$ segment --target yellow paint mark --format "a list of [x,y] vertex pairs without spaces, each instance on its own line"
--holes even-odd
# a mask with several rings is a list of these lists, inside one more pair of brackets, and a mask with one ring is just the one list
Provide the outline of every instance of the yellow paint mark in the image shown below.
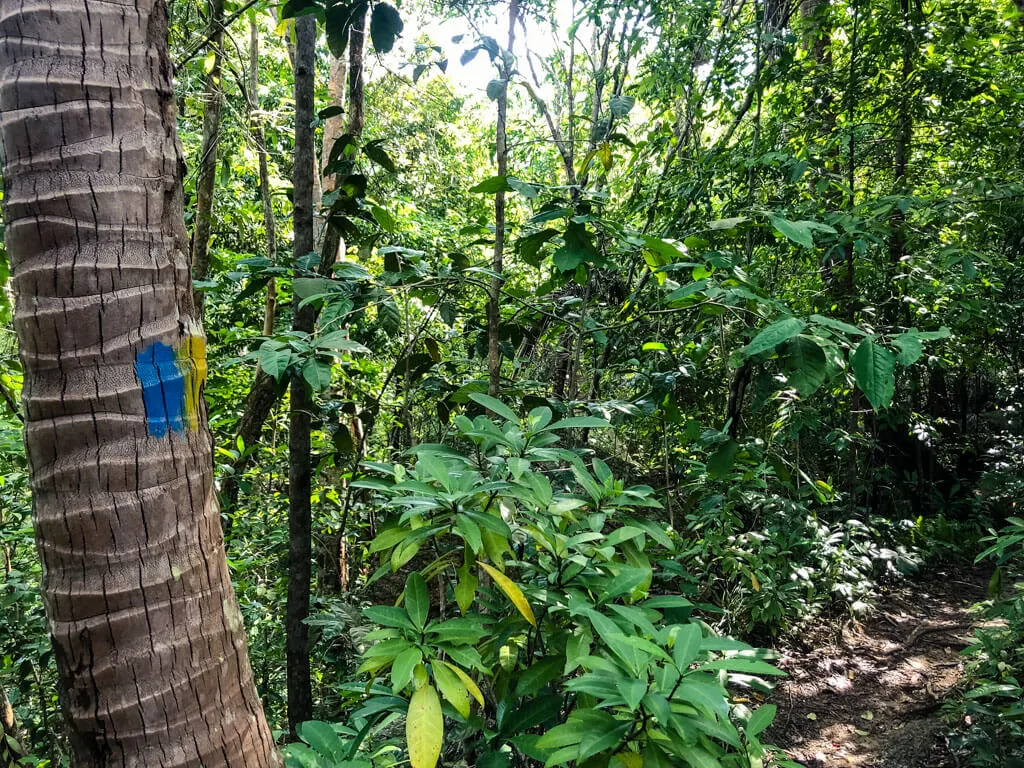
[[205,338],[201,336],[186,336],[177,350],[176,354],[178,366],[184,377],[185,421],[189,430],[194,431],[198,429],[202,399],[202,395],[208,372],[207,363]]

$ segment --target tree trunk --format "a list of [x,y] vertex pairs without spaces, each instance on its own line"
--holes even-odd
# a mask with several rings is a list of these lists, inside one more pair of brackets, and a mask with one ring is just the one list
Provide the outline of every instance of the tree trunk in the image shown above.
[[[212,66],[206,76],[204,91],[205,97],[203,136],[196,192],[196,213],[192,244],[192,258],[193,276],[195,280],[205,280],[209,271],[209,249],[214,197],[214,190],[217,172],[217,158],[223,99],[222,77],[222,50],[224,11],[223,0],[210,0],[209,42],[213,55]],[[197,289],[194,294],[199,319],[203,316],[205,294]]]
[[[309,387],[299,372],[294,372],[290,386],[289,473],[289,535],[287,611],[286,622],[287,696],[289,725],[293,736],[299,723],[312,718],[312,702],[308,618],[311,590],[311,414],[313,402]],[[313,193],[315,163],[312,123],[314,111],[314,87],[316,23],[312,16],[306,15],[296,19],[295,86],[295,131],[293,256],[296,262],[314,249]],[[300,297],[293,295],[293,331],[311,335],[314,329],[315,311],[311,306],[299,307]]]
[[24,754],[23,743],[16,720],[14,711],[7,697],[5,689],[0,685],[0,738],[0,768],[16,768],[19,764],[21,758]]
[[182,204],[182,156],[177,142],[165,4],[160,0],[138,0],[133,7],[88,0],[80,2],[0,0],[0,100],[5,166],[6,243],[14,268],[17,327],[25,373],[26,447],[31,467],[36,537],[43,564],[43,592],[75,767],[121,766],[280,766],[253,682],[241,614],[229,580],[213,486],[212,441],[201,396],[206,367],[204,338],[192,296]]
[[364,98],[365,88],[364,70],[366,26],[366,8],[364,4],[353,19],[349,34],[349,102],[347,131],[355,136],[361,136],[365,125],[365,102]]

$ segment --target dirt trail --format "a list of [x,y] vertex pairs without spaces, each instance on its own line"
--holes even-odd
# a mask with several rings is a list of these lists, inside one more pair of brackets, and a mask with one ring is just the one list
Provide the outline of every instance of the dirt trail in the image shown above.
[[981,573],[937,570],[882,598],[874,611],[866,620],[827,627],[806,634],[799,647],[784,649],[781,665],[790,675],[773,694],[779,712],[768,741],[786,749],[791,758],[811,768],[953,768],[956,764],[945,745],[946,726],[941,713],[942,703],[961,677],[963,665],[960,651],[967,646],[973,621],[969,607],[984,598],[986,579]]

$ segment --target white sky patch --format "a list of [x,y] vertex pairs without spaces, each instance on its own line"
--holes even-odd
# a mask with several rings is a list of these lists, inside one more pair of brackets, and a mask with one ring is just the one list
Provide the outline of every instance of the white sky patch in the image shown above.
[[[508,7],[506,3],[495,3],[494,14],[480,21],[475,29],[466,18],[455,18],[443,21],[427,17],[411,16],[405,19],[406,25],[403,34],[403,48],[411,51],[414,41],[425,34],[443,48],[449,60],[446,74],[457,92],[477,96],[485,100],[487,83],[497,77],[497,68],[483,50],[470,62],[464,65],[460,61],[463,52],[475,46],[480,35],[493,37],[501,47],[506,47],[508,38]],[[537,67],[538,60],[549,58],[556,50],[568,48],[567,31],[572,22],[573,0],[557,0],[555,7],[555,23],[528,15],[526,19],[526,36],[525,45],[522,26],[517,24],[514,50],[518,63],[518,68],[526,79],[531,79],[526,58],[528,45]],[[542,97],[550,97],[549,87],[542,83]],[[462,39],[457,44],[452,40],[461,35]],[[543,77],[539,69],[538,76]]]

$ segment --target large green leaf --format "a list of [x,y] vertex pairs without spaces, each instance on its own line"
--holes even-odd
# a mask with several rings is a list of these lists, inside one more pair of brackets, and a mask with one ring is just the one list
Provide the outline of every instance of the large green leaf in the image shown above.
[[875,343],[871,338],[866,338],[858,346],[850,359],[857,383],[874,409],[878,412],[890,406],[894,395],[896,355],[887,349]]
[[316,359],[309,359],[302,365],[302,375],[305,380],[315,392],[320,392],[325,390],[330,386],[331,380],[332,368],[330,364]]
[[342,760],[346,752],[345,745],[329,723],[318,721],[307,721],[298,725],[297,732],[300,738],[320,753],[323,757],[338,761]]
[[391,4],[378,2],[374,5],[370,22],[370,35],[374,49],[379,53],[387,53],[391,51],[397,38],[404,29],[404,24],[398,11]]
[[718,479],[725,477],[732,469],[737,454],[739,450],[739,443],[735,440],[728,440],[719,447],[709,458],[707,462],[707,466],[708,474],[712,477]]
[[469,191],[473,193],[490,194],[506,191],[512,191],[512,187],[509,184],[506,176],[493,176],[471,187]]
[[280,380],[290,365],[293,355],[291,350],[277,342],[265,342],[260,348],[258,355],[259,365],[265,372],[276,380]]
[[767,351],[775,349],[778,345],[798,335],[805,329],[807,324],[804,320],[795,317],[789,316],[775,322],[763,329],[741,352],[742,357],[748,358]]
[[429,611],[429,594],[425,580],[419,572],[413,571],[407,578],[404,594],[405,598],[405,606],[411,620],[418,630],[425,626]]
[[826,358],[823,350],[812,338],[801,335],[788,341],[783,349],[784,361],[789,384],[795,388],[803,398],[809,397],[824,383],[826,376]]
[[813,231],[818,231],[835,234],[836,230],[829,226],[812,221],[791,221],[771,214],[770,220],[773,227],[788,239],[808,249],[814,249]]
[[469,398],[478,404],[483,406],[495,414],[513,423],[519,423],[520,420],[517,414],[510,408],[499,400],[489,395],[481,393],[470,393]]

